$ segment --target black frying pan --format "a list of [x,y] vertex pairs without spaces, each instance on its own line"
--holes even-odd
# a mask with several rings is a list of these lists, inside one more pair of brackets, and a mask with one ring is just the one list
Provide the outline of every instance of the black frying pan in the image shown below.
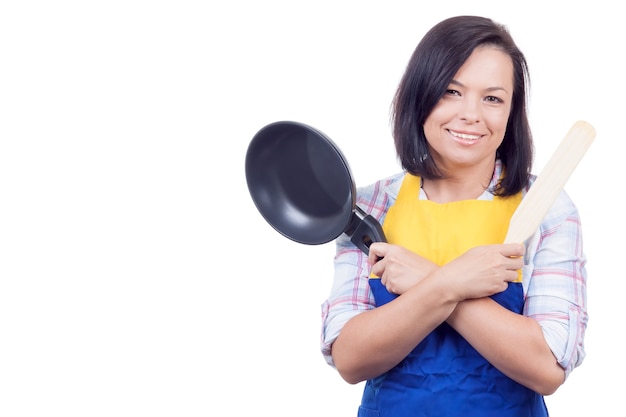
[[267,222],[284,236],[300,243],[315,245],[330,242],[345,232],[357,247],[368,255],[371,243],[386,240],[379,222],[356,205],[356,191],[348,164],[338,147],[323,133],[303,123],[284,121],[269,124],[257,132],[248,147],[245,164],[247,184],[254,203]]

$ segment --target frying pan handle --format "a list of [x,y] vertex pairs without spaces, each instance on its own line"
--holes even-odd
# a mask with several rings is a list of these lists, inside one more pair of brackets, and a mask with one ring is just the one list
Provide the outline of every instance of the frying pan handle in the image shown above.
[[351,242],[354,244],[366,254],[369,255],[369,248],[372,243],[377,242],[386,242],[386,238],[381,225],[374,217],[364,212],[360,207],[356,206],[349,226],[345,232],[351,239]]

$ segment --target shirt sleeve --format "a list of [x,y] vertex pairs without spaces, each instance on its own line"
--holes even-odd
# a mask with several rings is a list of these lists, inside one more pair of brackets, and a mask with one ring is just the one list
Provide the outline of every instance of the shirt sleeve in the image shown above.
[[[327,363],[333,367],[335,367],[332,357],[332,345],[347,322],[355,316],[365,311],[375,308],[375,301],[369,286],[370,267],[366,255],[353,244],[348,236],[342,234],[336,241],[336,255],[334,261],[334,274],[333,285],[329,297],[321,306],[322,319],[321,342],[321,351]],[[386,191],[388,186],[393,183],[397,188],[403,177],[403,173],[394,176],[358,190],[357,205],[367,213],[371,215],[382,224],[384,216],[394,197]]]
[[563,367],[567,378],[573,369],[580,365],[585,357],[584,338],[588,320],[586,288],[587,275],[585,266],[587,261],[583,251],[581,223],[577,209],[565,192],[563,191],[542,222],[540,230],[528,240],[523,277],[526,294],[524,314],[536,320],[540,325],[547,342],[561,367]]
[[333,283],[329,298],[322,304],[322,329],[321,348],[323,356],[328,364],[334,367],[331,351],[332,345],[348,320],[360,313],[375,308],[374,300],[369,288],[368,278],[369,274],[369,268],[367,262],[367,256],[353,245],[344,235],[337,240],[337,254],[335,258],[335,271]]

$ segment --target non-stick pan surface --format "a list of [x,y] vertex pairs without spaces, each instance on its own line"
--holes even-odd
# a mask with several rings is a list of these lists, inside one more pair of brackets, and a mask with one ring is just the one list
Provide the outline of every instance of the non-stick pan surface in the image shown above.
[[371,216],[366,214],[355,205],[356,196],[355,187],[347,161],[336,145],[320,131],[300,122],[284,121],[270,124],[259,130],[250,143],[247,151],[245,165],[248,188],[256,206],[267,222],[283,235],[295,241],[306,244],[321,244],[333,240],[345,232],[351,237],[353,242],[366,253],[372,241],[384,241],[384,235],[379,223]]
[[328,242],[339,236],[349,224],[355,202],[355,189],[349,168],[341,153],[328,137],[318,130],[299,122],[277,122],[266,126],[255,135],[250,144],[246,156],[246,177],[251,195],[258,209],[265,219],[278,231],[292,240],[307,244],[320,244]]

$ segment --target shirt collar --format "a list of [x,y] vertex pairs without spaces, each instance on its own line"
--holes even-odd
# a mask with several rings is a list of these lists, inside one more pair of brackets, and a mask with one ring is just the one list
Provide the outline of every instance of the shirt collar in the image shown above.
[[[494,168],[494,172],[489,185],[482,195],[477,198],[479,200],[492,200],[494,195],[493,192],[503,172],[503,166],[501,160],[497,159]],[[395,201],[400,190],[405,173],[403,174],[398,174],[389,182],[385,185],[384,190],[389,197]],[[419,200],[425,200],[429,199],[420,187],[420,193]]]

